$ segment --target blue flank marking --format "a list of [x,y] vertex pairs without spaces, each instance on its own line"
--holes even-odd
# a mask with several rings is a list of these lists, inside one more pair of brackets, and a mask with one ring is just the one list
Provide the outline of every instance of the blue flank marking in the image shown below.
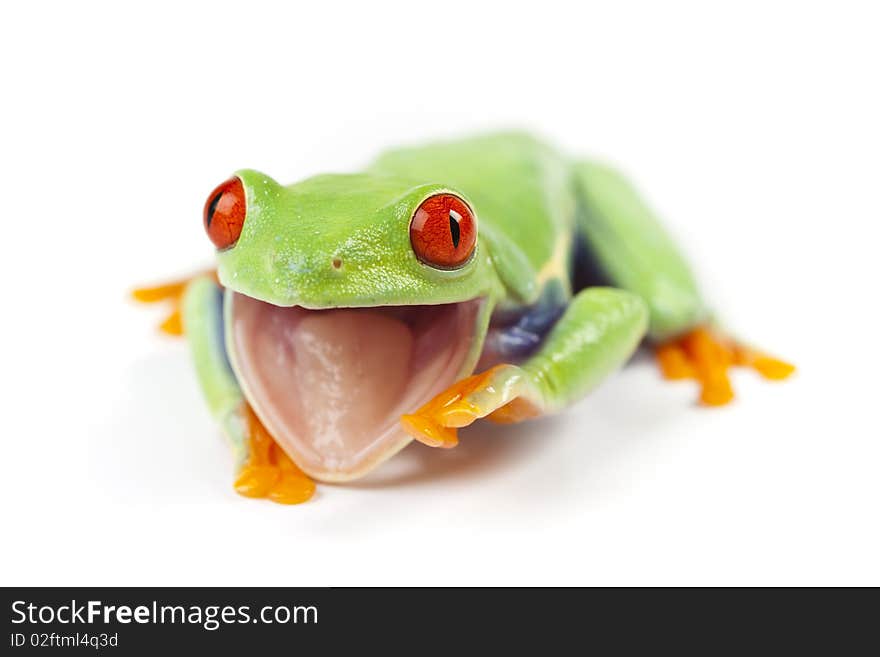
[[513,323],[503,327],[494,327],[487,338],[495,352],[505,359],[517,360],[522,359],[530,355],[540,346],[547,334],[565,310],[565,305],[545,305],[541,304],[528,309]]

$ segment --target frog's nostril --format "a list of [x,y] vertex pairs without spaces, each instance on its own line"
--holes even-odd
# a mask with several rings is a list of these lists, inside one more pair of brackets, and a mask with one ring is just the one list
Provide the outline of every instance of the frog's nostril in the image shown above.
[[333,268],[337,270],[341,269],[342,265],[342,260],[338,257],[334,257],[331,262]]

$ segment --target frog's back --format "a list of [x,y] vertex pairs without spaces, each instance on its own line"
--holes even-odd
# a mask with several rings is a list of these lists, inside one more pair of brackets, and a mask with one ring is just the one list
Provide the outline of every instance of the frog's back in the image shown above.
[[575,202],[567,163],[556,151],[529,135],[518,133],[500,133],[389,151],[381,155],[371,167],[374,171],[408,177],[419,182],[439,182],[461,190],[474,203],[480,222],[480,232],[494,245],[493,258],[508,258],[509,266],[521,269],[525,266],[532,270],[520,279],[532,278],[528,289],[510,290],[527,302],[536,298],[549,281],[559,279],[567,289],[568,264],[574,221]]

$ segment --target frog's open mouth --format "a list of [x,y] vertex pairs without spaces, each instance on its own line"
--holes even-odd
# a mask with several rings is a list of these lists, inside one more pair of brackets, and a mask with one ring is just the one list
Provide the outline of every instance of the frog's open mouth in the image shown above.
[[439,305],[390,306],[309,310],[298,306],[280,307],[234,292],[230,312],[232,362],[238,378],[252,407],[273,437],[307,474],[325,481],[342,481],[357,478],[400,449],[410,440],[399,424],[400,415],[416,409],[460,378],[471,359],[482,299]]

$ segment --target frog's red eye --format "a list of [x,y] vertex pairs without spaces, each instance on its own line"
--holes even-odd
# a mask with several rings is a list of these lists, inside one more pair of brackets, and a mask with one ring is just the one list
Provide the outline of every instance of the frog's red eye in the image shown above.
[[410,224],[410,236],[412,247],[419,260],[434,267],[449,269],[460,267],[470,259],[475,247],[477,235],[475,217],[470,207],[458,196],[448,193],[441,193],[432,196],[423,201],[414,214]]
[[232,247],[237,241],[241,233],[246,213],[246,199],[244,190],[241,180],[237,177],[233,177],[220,185],[212,192],[205,203],[204,212],[204,223],[205,229],[210,239],[218,249],[226,249]]

